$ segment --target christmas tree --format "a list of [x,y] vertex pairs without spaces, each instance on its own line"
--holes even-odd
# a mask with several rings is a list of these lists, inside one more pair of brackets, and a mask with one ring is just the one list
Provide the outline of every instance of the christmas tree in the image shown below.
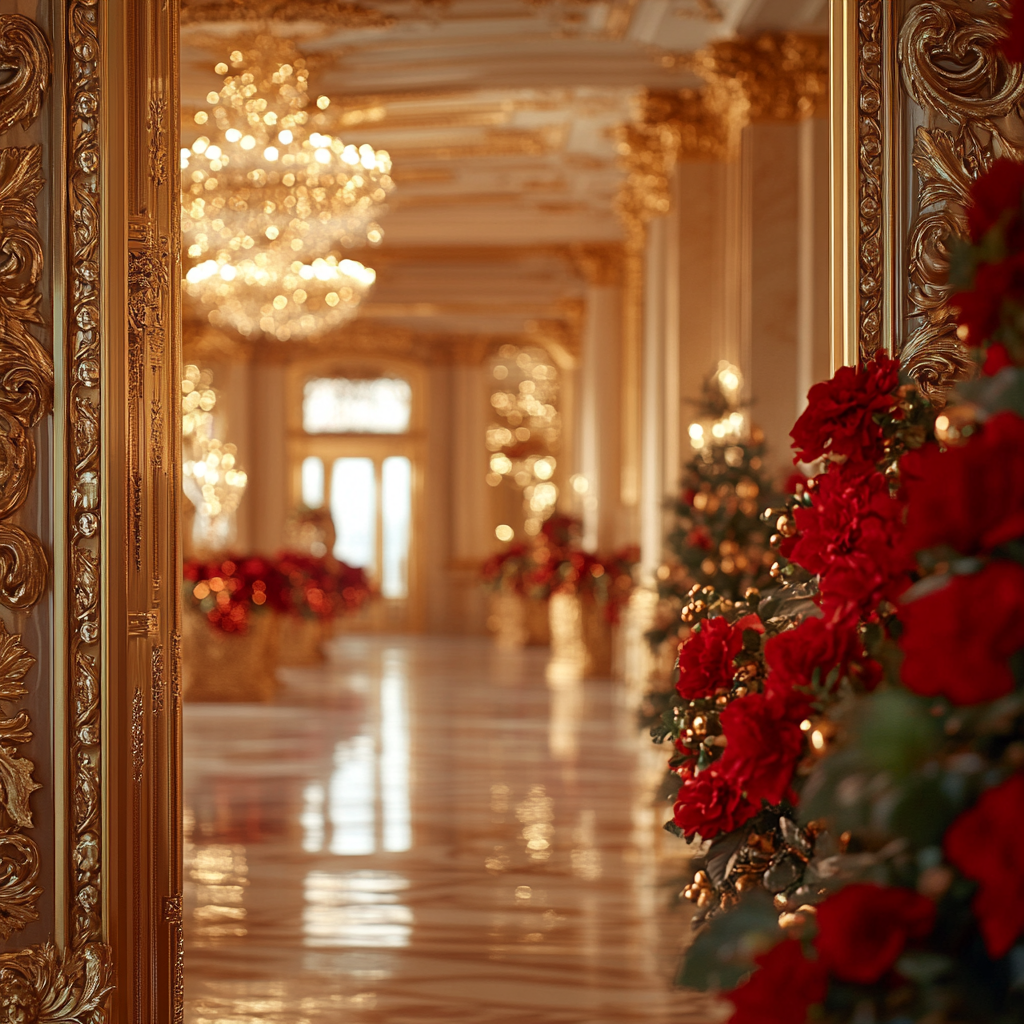
[[694,453],[684,468],[680,491],[673,508],[674,523],[666,539],[666,562],[658,569],[659,623],[649,635],[655,645],[678,635],[679,614],[693,587],[712,586],[719,595],[738,601],[750,587],[765,585],[774,557],[768,549],[769,529],[762,520],[762,512],[778,500],[765,476],[763,435],[757,427],[749,428],[747,415],[739,403],[740,371],[724,361],[705,381],[697,416],[688,431]]
[[[742,382],[739,370],[723,360],[704,383],[695,418],[688,431],[693,454],[684,467],[679,494],[673,506],[674,523],[666,538],[666,559],[657,572],[659,602],[654,627],[646,634],[654,650],[673,662],[680,643],[690,631],[680,615],[693,593],[709,587],[721,598],[735,602],[770,582],[769,570],[776,558],[769,548],[770,527],[763,522],[762,513],[780,500],[765,476],[763,435],[757,427],[751,427],[740,397]],[[661,719],[672,694],[672,671],[664,671],[662,683],[646,696],[642,715],[651,724]]]

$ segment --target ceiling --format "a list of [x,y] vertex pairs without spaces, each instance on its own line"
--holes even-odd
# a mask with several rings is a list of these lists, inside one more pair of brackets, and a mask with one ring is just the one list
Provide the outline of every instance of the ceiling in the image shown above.
[[363,317],[431,333],[520,333],[530,321],[576,318],[584,286],[566,252],[575,243],[614,242],[623,236],[611,204],[623,177],[614,139],[614,129],[630,120],[644,88],[677,89],[699,83],[676,59],[717,39],[769,30],[827,31],[827,0],[376,0],[364,3],[318,0],[183,0],[181,65],[184,144],[199,134],[192,117],[220,82],[212,67],[241,41],[263,29],[291,40],[309,62],[311,92],[330,96],[344,140],[390,151],[397,185],[384,222],[384,244],[357,257],[378,269],[378,282]]

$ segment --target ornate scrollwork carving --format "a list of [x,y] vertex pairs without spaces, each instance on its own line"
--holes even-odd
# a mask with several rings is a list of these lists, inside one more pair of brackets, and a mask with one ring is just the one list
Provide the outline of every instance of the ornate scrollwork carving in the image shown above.
[[[38,918],[36,904],[42,891],[37,884],[40,866],[39,852],[35,843],[22,832],[34,826],[29,801],[32,792],[40,788],[33,776],[34,762],[18,755],[17,746],[32,739],[28,713],[22,710],[9,717],[0,717],[0,941]],[[25,677],[35,662],[18,635],[12,634],[0,622],[0,706],[20,699],[26,695]]]
[[0,1021],[33,1024],[88,1024],[101,1019],[97,1014],[101,1009],[105,996],[111,989],[110,979],[112,974],[106,948],[98,945],[67,951],[63,955],[50,943],[26,950],[0,955]]
[[0,87],[0,135],[18,123],[27,129],[39,114],[43,97],[50,79],[52,63],[49,42],[37,24],[29,18],[19,14],[0,15],[0,71],[11,72],[10,76]]
[[[43,252],[35,204],[43,185],[41,147],[6,147],[0,151],[0,602],[15,610],[28,610],[38,602],[47,587],[48,565],[44,547],[39,539],[9,520],[28,500],[36,469],[35,441],[30,429],[52,408],[53,381],[52,360],[28,329],[42,323],[39,286],[43,269]],[[34,778],[35,764],[19,754],[19,746],[32,739],[28,712],[6,707],[28,694],[23,680],[35,661],[17,637],[0,622],[0,939],[5,939],[38,918],[40,855],[36,843],[23,832],[34,827],[29,797],[40,787]],[[42,94],[51,74],[49,44],[34,22],[19,15],[0,16],[0,66],[13,74],[0,88],[0,133],[19,122],[27,127],[39,113]]]
[[998,11],[965,9],[950,0],[929,0],[910,9],[900,30],[899,59],[905,89],[924,110],[929,121],[916,129],[912,161],[917,174],[917,199],[908,239],[909,284],[909,315],[915,324],[900,356],[929,397],[939,400],[953,382],[969,373],[971,362],[957,335],[956,315],[950,304],[948,238],[966,233],[965,209],[971,182],[1001,153],[1024,159],[1024,123],[1021,106],[1024,95],[1024,69],[1007,61],[996,44],[1006,31]]

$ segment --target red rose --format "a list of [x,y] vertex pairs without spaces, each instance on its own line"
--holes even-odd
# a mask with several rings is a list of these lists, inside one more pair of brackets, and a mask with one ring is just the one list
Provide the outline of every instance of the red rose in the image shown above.
[[879,351],[873,360],[861,368],[841,367],[831,380],[815,384],[808,393],[808,406],[797,421],[791,433],[796,454],[794,462],[811,462],[824,456],[845,456],[849,463],[872,468],[884,454],[882,429],[874,420],[875,413],[888,413],[897,405],[893,393],[898,384],[899,363]]
[[[1009,300],[1019,303],[1024,299],[1024,253],[1018,253],[994,263],[983,263],[977,268],[971,288],[953,295],[950,303],[958,309],[958,324],[966,329],[966,342],[976,347],[992,337],[1003,324],[1005,303]],[[1024,243],[1024,236],[1019,240]]]
[[721,714],[720,720],[727,743],[724,753],[715,766],[747,799],[758,804],[763,800],[776,805],[785,797],[791,796],[791,783],[796,766],[805,749],[805,738],[799,724],[806,716],[808,709],[806,697],[793,693],[786,697],[765,693],[754,693],[732,701]]
[[819,962],[806,959],[798,939],[786,939],[755,959],[758,968],[747,980],[727,996],[736,1009],[728,1024],[806,1024],[808,1012],[813,1005],[823,1002],[827,992],[827,976],[824,968]]
[[965,445],[944,452],[933,446],[916,453],[905,487],[908,502],[906,543],[913,550],[927,549],[939,545],[947,545],[962,554],[988,553],[999,545],[1024,536],[1024,419],[1008,411],[992,417]]
[[763,626],[757,616],[751,615],[731,624],[722,616],[702,620],[681,647],[679,653],[680,671],[676,689],[684,699],[689,700],[711,697],[716,689],[730,686],[734,672],[733,661],[742,649],[743,633],[746,628],[753,628],[763,632]]
[[761,806],[745,799],[731,781],[718,772],[717,766],[712,766],[696,776],[684,775],[674,808],[674,821],[687,837],[699,834],[702,839],[711,839],[721,833],[734,831],[757,814]]
[[883,474],[876,472],[865,476],[845,467],[834,467],[817,478],[811,506],[798,508],[793,512],[797,533],[780,544],[780,553],[820,577],[821,605],[828,620],[852,619],[870,615],[882,598],[894,599],[907,587],[912,563],[903,544],[903,504],[890,495],[888,482]]
[[1007,660],[1024,646],[1024,566],[1008,561],[994,561],[977,573],[953,576],[943,587],[906,603],[900,616],[904,629],[900,644],[905,656],[902,668],[903,683],[913,692],[926,696],[945,696],[956,704],[968,705],[1000,698],[1013,690],[1014,678]]
[[890,970],[910,940],[926,938],[934,925],[935,907],[930,900],[910,889],[885,887],[868,883],[848,885],[825,900],[817,908],[818,935],[814,941],[822,964],[832,975],[844,981],[867,985],[877,982]]
[[948,829],[944,844],[946,856],[965,876],[980,883],[973,904],[988,951],[994,959],[1004,957],[1024,928],[1024,777],[1016,773],[1001,784],[985,791],[973,807],[959,816]]
[[[1024,196],[1024,165],[1007,158],[995,160],[990,169],[978,177],[972,185],[970,194],[971,202],[967,212],[970,237],[973,244],[978,245],[986,233],[1009,214],[1013,219],[1011,223],[1019,223],[1022,200]],[[1023,32],[1020,26],[1021,18],[1019,14],[1014,17],[1014,29]],[[1022,246],[1014,245],[1008,238],[1010,251],[1018,251]]]
[[846,676],[859,683],[866,689],[873,689],[879,680],[882,671],[879,664],[866,656],[856,628],[850,623],[830,623],[818,617],[805,618],[795,629],[781,633],[767,641],[765,648],[765,659],[769,670],[765,691],[782,695],[797,688],[810,688],[817,670],[820,683],[824,683],[830,672],[838,666],[840,678]]

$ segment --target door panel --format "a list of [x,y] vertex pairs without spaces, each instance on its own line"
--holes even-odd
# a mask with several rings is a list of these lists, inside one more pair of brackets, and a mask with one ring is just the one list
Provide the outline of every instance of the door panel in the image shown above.
[[11,72],[0,89],[0,502],[0,919],[0,990],[13,1020],[74,1022],[180,1021],[182,989],[178,766],[179,729],[177,496],[179,489],[177,235],[176,3],[165,0],[19,0],[16,14],[0,15],[0,51]]

